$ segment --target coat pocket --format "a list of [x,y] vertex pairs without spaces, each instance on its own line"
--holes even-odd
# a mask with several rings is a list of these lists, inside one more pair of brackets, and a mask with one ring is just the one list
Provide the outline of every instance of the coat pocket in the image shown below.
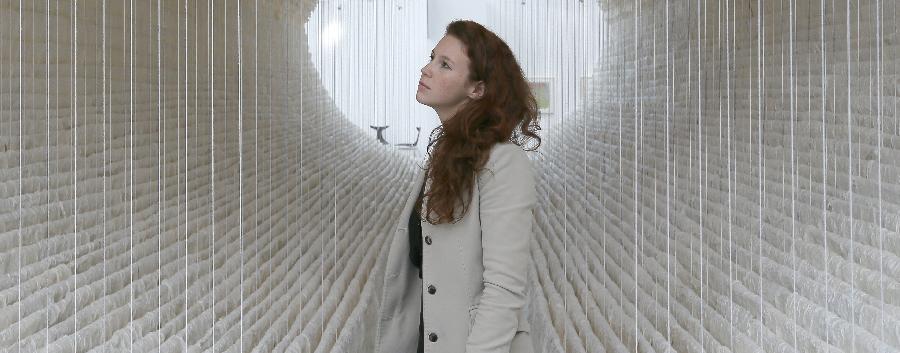
[[517,331],[514,336],[510,346],[510,353],[534,353],[534,347],[530,335],[527,331]]

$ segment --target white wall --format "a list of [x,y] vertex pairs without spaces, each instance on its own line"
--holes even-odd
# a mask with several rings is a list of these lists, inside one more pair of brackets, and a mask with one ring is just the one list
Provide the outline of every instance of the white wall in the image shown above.
[[[490,27],[511,47],[528,79],[551,81],[552,99],[550,113],[544,114],[543,123],[545,133],[564,121],[564,117],[578,110],[584,103],[597,59],[602,54],[606,29],[604,15],[596,1],[499,0],[487,2]],[[585,84],[577,84],[582,80],[586,80]]]
[[[306,26],[312,60],[322,79],[322,83],[349,121],[374,139],[377,133],[370,126],[389,126],[383,133],[390,146],[400,143],[413,143],[416,137],[416,126],[421,127],[418,149],[407,154],[414,159],[423,156],[430,132],[439,122],[433,109],[416,102],[415,97],[421,68],[427,62],[430,49],[427,37],[427,15],[425,2],[417,0],[377,1],[328,0],[319,2]],[[342,33],[337,39],[332,33]]]
[[428,14],[428,38],[433,47],[443,36],[447,25],[451,22],[459,19],[466,20],[470,20],[484,24],[488,22],[488,10],[491,6],[491,2],[482,0],[460,0],[456,1],[442,0],[427,0]]

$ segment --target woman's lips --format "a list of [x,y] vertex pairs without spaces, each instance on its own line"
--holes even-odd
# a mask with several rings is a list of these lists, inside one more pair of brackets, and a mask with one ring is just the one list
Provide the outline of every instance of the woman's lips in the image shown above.
[[429,89],[431,88],[426,85],[421,81],[419,81],[419,87],[422,88]]

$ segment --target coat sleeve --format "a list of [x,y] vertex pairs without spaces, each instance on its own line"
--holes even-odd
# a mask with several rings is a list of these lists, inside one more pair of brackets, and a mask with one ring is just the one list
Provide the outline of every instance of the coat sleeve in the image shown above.
[[500,144],[494,147],[485,169],[478,176],[480,188],[480,213],[483,253],[483,289],[476,311],[472,328],[466,343],[466,353],[508,353],[518,325],[517,313],[525,307],[528,266],[530,262],[530,246],[532,235],[533,209],[537,202],[534,173],[531,162],[523,150],[517,145]]

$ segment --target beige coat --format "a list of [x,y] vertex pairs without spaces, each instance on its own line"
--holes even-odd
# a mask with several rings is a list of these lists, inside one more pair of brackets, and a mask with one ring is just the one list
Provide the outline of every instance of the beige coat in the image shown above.
[[[419,278],[417,269],[409,259],[408,218],[425,176],[421,167],[409,193],[396,230],[392,237],[385,270],[384,283],[376,332],[375,353],[416,353],[421,301],[424,295],[424,345],[426,353],[533,353],[529,322],[523,311],[527,299],[528,275],[534,206],[537,202],[534,172],[531,162],[522,148],[512,143],[501,143],[493,147],[485,169],[478,176],[469,210],[457,223],[434,225],[422,220],[423,278]],[[429,190],[430,180],[425,187]]]

